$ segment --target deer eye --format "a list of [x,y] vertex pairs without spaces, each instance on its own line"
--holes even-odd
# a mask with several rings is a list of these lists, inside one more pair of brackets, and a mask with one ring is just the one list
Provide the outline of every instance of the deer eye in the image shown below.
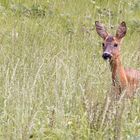
[[103,48],[105,45],[103,42],[102,44]]
[[116,43],[115,42],[114,47],[118,47],[118,44]]

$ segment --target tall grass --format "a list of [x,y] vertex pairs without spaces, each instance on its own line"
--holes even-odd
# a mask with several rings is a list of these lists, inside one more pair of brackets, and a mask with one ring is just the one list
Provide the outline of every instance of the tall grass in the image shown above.
[[126,21],[128,28],[128,32],[122,45],[122,61],[125,66],[132,67],[140,69],[140,64],[139,53],[140,49],[139,34],[140,29],[139,0],[129,1],[123,0],[107,0],[103,1],[85,0],[73,0],[69,1],[65,0],[42,0],[38,1],[20,0],[22,1],[14,0],[10,1],[6,0],[1,0],[0,5],[0,94],[0,139],[11,140],[21,140],[34,139],[45,140],[47,139],[74,140],[122,139],[140,139],[140,100],[138,96],[132,100],[127,99],[117,102],[111,99],[110,94],[114,94],[110,91],[111,81],[110,71],[107,63],[104,62],[101,57],[102,52],[101,41],[96,33],[94,24],[95,20],[100,20],[105,24],[110,32],[115,33],[117,26],[122,20]]

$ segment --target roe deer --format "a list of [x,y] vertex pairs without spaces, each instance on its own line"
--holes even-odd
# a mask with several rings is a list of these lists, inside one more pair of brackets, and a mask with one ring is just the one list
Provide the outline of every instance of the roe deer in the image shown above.
[[113,36],[109,34],[108,33],[103,25],[98,21],[95,22],[96,30],[99,36],[103,38],[103,44],[102,42],[103,48],[103,54],[102,56],[104,60],[109,60],[111,68],[112,76],[113,88],[115,91],[115,93],[118,97],[125,89],[127,97],[131,97],[139,86],[140,76],[140,71],[138,71],[134,69],[129,68],[125,69],[122,64],[121,62],[120,53],[120,47],[122,39],[126,34],[127,30],[126,23],[123,21],[119,26],[116,32],[116,34],[117,35]]

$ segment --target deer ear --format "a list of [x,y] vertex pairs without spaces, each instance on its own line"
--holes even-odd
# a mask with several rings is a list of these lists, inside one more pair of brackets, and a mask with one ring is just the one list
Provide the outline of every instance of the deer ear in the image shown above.
[[121,39],[126,35],[127,30],[126,23],[123,21],[119,26],[116,33],[116,38],[120,40]]
[[98,21],[95,22],[95,23],[97,34],[98,32],[99,36],[103,38],[104,40],[108,35],[108,34],[104,26]]

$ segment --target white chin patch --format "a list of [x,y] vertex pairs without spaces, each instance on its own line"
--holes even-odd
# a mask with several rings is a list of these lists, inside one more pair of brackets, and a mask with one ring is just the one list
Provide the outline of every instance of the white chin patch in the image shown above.
[[110,60],[108,57],[106,61],[109,62]]

